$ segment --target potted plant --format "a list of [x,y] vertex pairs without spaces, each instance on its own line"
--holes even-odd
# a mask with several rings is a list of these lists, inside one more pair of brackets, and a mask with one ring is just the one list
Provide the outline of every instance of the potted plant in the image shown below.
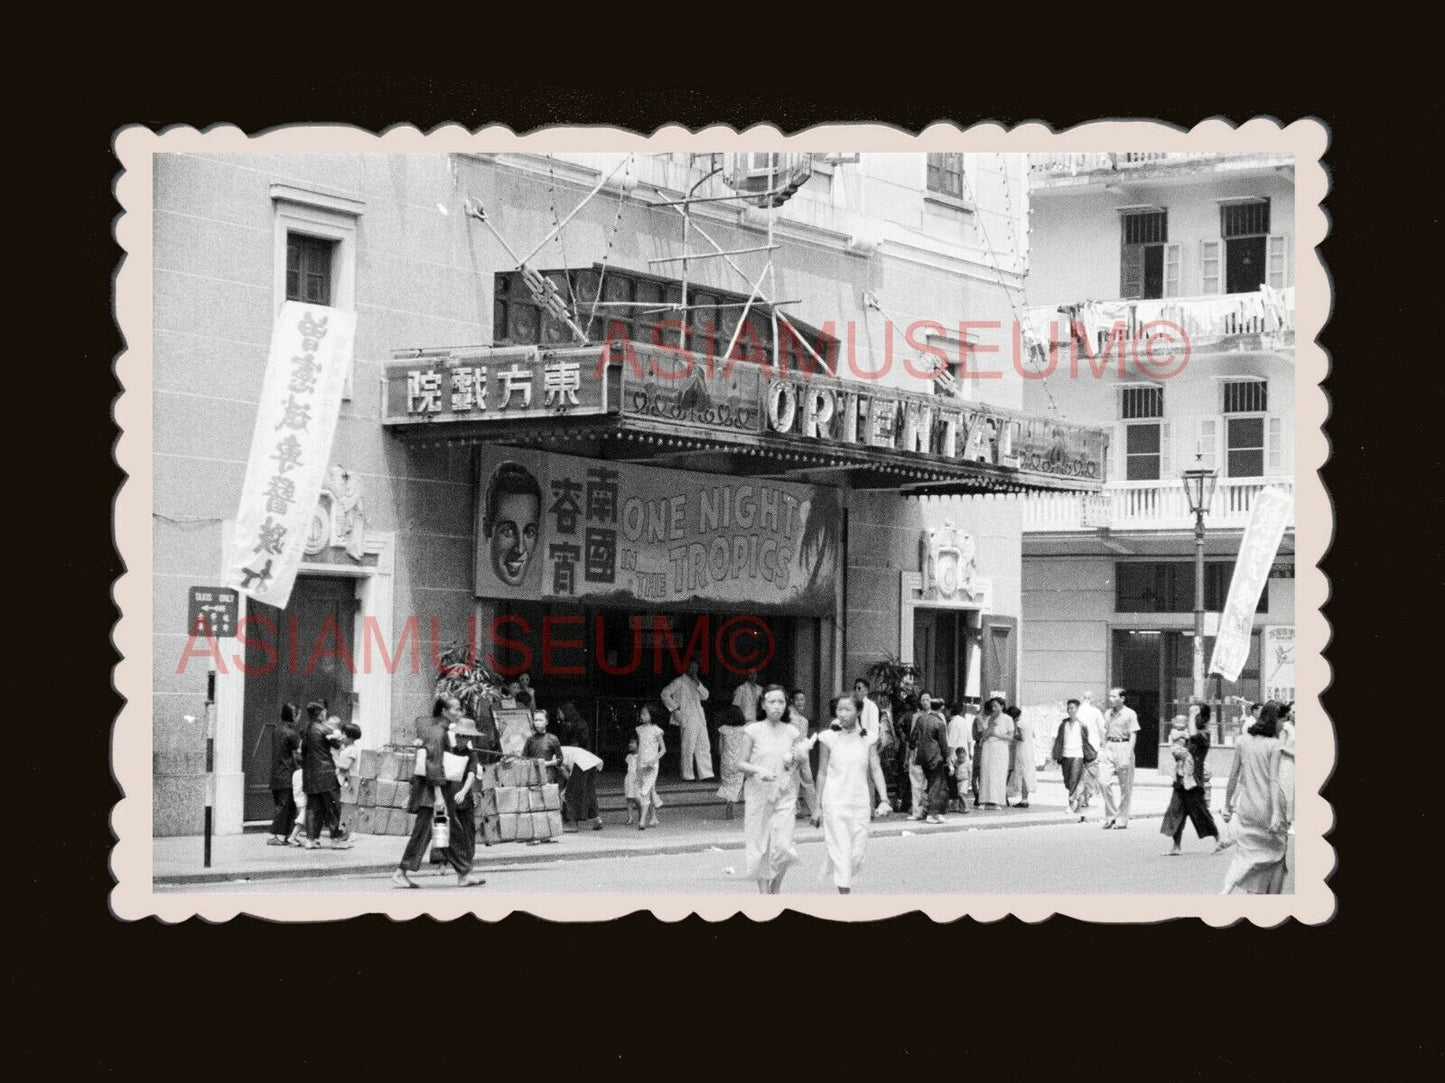
[[891,703],[907,691],[917,689],[924,680],[922,668],[911,662],[903,662],[897,655],[889,654],[869,667],[866,675],[873,693],[887,696]]
[[450,695],[458,697],[467,718],[479,719],[483,717],[483,706],[488,708],[499,700],[503,687],[502,679],[483,666],[467,643],[454,643],[439,657],[439,671],[434,692],[435,696]]

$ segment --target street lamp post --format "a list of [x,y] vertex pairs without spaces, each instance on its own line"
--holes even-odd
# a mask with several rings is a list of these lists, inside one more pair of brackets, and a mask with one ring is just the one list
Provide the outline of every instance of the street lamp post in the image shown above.
[[1192,696],[1196,704],[1204,703],[1205,572],[1204,553],[1205,533],[1204,516],[1212,501],[1218,472],[1203,465],[1201,452],[1196,454],[1195,466],[1182,472],[1181,477],[1191,511],[1195,517],[1195,597],[1192,681]]

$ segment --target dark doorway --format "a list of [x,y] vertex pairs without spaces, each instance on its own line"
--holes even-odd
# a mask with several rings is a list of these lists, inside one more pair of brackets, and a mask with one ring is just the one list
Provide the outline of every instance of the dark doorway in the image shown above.
[[913,661],[922,668],[924,689],[952,703],[960,703],[966,690],[968,669],[967,648],[968,612],[960,610],[917,608],[914,612]]
[[1147,299],[1156,299],[1164,297],[1164,244],[1152,244],[1143,247],[1143,297]]
[[330,713],[348,721],[351,716],[354,657],[352,642],[357,605],[354,580],[346,578],[298,576],[287,608],[283,610],[255,601],[249,601],[245,629],[247,639],[243,739],[245,787],[244,820],[270,820],[273,810],[270,783],[273,739],[283,703],[292,702],[303,708],[311,700],[325,703]]
[[1267,239],[1264,235],[1233,238],[1226,240],[1226,293],[1255,292],[1266,282],[1266,247]]
[[1116,629],[1113,634],[1112,685],[1123,689],[1126,704],[1136,712],[1140,726],[1135,752],[1137,767],[1157,767],[1158,760],[1164,633],[1158,631]]

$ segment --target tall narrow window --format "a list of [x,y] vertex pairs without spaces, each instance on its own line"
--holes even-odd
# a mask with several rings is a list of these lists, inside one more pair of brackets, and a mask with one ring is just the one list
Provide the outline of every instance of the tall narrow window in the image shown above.
[[287,232],[286,300],[325,305],[330,305],[332,296],[333,258],[336,242],[294,232]]
[[1121,251],[1121,297],[1127,299],[1160,298],[1165,296],[1166,264],[1166,248],[1168,244],[1168,229],[1167,210],[1159,210],[1125,212],[1121,217],[1122,246]]
[[1226,293],[1256,292],[1268,279],[1268,244],[1270,224],[1270,203],[1267,198],[1221,204],[1221,234],[1225,248]]
[[929,153],[927,157],[927,187],[928,191],[947,196],[960,201],[964,201],[964,155],[960,153]]

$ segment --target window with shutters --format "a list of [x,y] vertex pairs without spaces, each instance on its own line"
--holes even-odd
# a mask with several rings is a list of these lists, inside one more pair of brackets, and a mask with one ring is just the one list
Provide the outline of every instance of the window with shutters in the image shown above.
[[1160,422],[1127,422],[1124,426],[1125,481],[1157,481],[1169,473],[1168,425]]
[[1177,289],[1178,251],[1168,253],[1168,229],[1167,210],[1128,211],[1121,215],[1121,298],[1128,299],[1159,298],[1166,296],[1166,256],[1173,260],[1174,288]]
[[331,305],[334,251],[337,242],[291,231],[287,233],[286,300],[323,305]]
[[1265,417],[1226,417],[1226,476],[1233,478],[1260,477],[1264,475],[1265,453]]
[[929,192],[945,196],[960,202],[965,202],[964,154],[958,153],[931,153],[926,155],[927,161],[926,187]]

